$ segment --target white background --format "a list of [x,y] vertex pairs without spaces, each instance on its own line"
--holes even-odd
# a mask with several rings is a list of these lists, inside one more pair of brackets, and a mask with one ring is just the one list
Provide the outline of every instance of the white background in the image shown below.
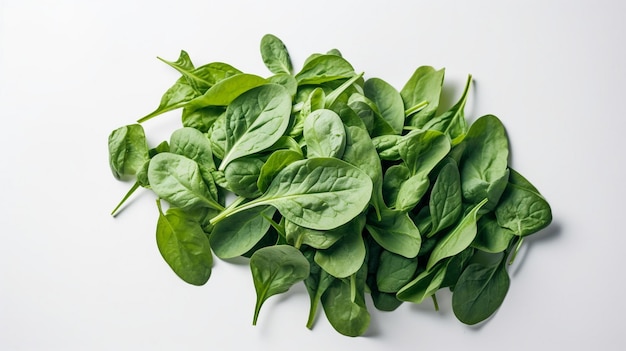
[[[625,205],[623,134],[626,129],[624,108],[626,5],[619,1],[351,1],[74,1],[0,0],[0,261],[0,350],[11,350],[305,350],[458,349],[469,350],[616,350],[624,348],[623,319],[626,309],[624,294]],[[472,119],[491,112],[501,118],[509,133],[513,166],[535,184],[553,206],[554,224],[529,239],[511,270],[512,285],[503,306],[491,320],[477,327],[464,326],[453,317],[447,292],[438,292],[441,310],[434,313],[430,301],[418,306],[405,305],[390,314],[372,311],[372,325],[365,337],[349,338],[336,333],[321,314],[313,331],[304,328],[309,300],[302,285],[265,303],[257,327],[251,326],[255,293],[246,263],[217,262],[207,286],[187,286],[171,272],[158,253],[154,237],[157,212],[152,194],[140,191],[116,219],[108,214],[130,185],[113,179],[107,163],[107,137],[111,130],[134,121],[156,107],[163,91],[179,76],[156,58],[176,59],[181,48],[187,50],[197,66],[213,61],[225,61],[244,71],[268,76],[257,49],[263,33],[274,33],[287,44],[297,70],[308,55],[336,48],[366,77],[381,77],[400,89],[417,66],[446,67],[446,94],[450,103],[458,97],[467,74],[475,78],[466,115]],[[145,124],[151,142],[161,142],[179,123],[179,113],[169,113]]]

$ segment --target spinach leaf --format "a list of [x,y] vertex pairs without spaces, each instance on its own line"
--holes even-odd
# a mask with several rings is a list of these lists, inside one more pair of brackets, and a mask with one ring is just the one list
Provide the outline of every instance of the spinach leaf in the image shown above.
[[386,250],[383,250],[380,255],[376,275],[376,284],[379,291],[389,293],[396,293],[414,277],[414,275],[418,268],[418,261],[416,257],[412,258],[408,258],[391,252]]
[[348,278],[336,279],[331,282],[322,295],[321,302],[328,320],[335,330],[344,335],[353,337],[362,335],[368,329],[371,317],[367,309],[364,296],[365,290],[365,279],[367,272],[366,265],[363,265],[359,271]]
[[401,134],[405,122],[404,105],[401,95],[395,88],[380,78],[372,78],[365,81],[363,88],[363,94],[374,103],[377,108],[377,111],[387,126],[397,135]]
[[479,323],[490,317],[501,305],[508,291],[510,284],[510,279],[506,270],[506,260],[504,255],[501,255],[502,259],[493,264],[472,263],[462,273],[455,287],[452,297],[452,306],[454,314],[461,322],[471,325]]
[[285,224],[285,233],[287,242],[297,248],[300,248],[304,245],[317,249],[328,249],[345,235],[346,231],[344,228],[353,225],[352,221],[333,229],[327,230],[316,230],[300,226],[286,219]]
[[431,269],[436,263],[445,258],[453,256],[461,252],[469,246],[475,238],[477,229],[477,221],[478,211],[487,203],[487,199],[485,199],[473,207],[457,225],[439,241],[438,241],[431,254],[428,260],[426,267],[427,270]]
[[336,279],[320,267],[314,260],[315,250],[311,249],[302,251],[309,263],[310,269],[309,277],[305,278],[304,283],[310,298],[310,306],[308,319],[306,324],[307,328],[312,329],[315,319],[320,301],[323,294],[331,283]]
[[209,189],[202,178],[201,172],[197,163],[187,157],[167,152],[156,154],[151,160],[148,169],[148,179],[152,190],[161,198],[165,200],[173,206],[184,209],[188,209],[196,207],[209,207],[220,211],[225,208],[213,198]]
[[404,104],[406,114],[408,119],[406,124],[418,128],[422,128],[437,111],[439,104],[444,76],[445,69],[437,70],[429,66],[419,66],[400,91]]
[[213,260],[209,240],[199,223],[178,208],[169,208],[164,215],[159,200],[157,200],[159,212],[156,235],[158,249],[164,259],[172,269],[181,279],[190,284],[197,285],[202,285],[207,282],[211,274]]
[[267,34],[262,37],[260,46],[262,58],[266,66],[271,72],[276,74],[283,73],[291,74],[293,69],[289,53],[284,43],[277,37],[271,34]]
[[363,264],[366,254],[366,248],[362,237],[362,233],[365,222],[365,216],[361,215],[341,227],[342,235],[330,248],[317,250],[313,260],[325,271],[331,275],[338,278],[344,278],[356,273]]
[[300,251],[289,245],[277,245],[262,248],[256,251],[251,257],[249,263],[257,296],[257,300],[254,313],[253,325],[256,325],[260,310],[264,302],[271,296],[288,291],[291,286],[298,282],[302,281],[309,276],[310,267],[308,261]]
[[288,149],[275,150],[271,155],[270,155],[265,163],[261,167],[257,182],[258,189],[263,192],[266,191],[274,177],[284,168],[288,165],[296,161],[303,159],[303,155],[299,152]]
[[291,98],[286,90],[281,86],[273,84],[266,84],[250,90],[237,97],[228,107],[225,114],[226,152],[218,169],[223,170],[232,160],[262,151],[273,145],[284,133],[288,127],[291,110]]
[[455,161],[450,159],[440,170],[430,195],[429,206],[432,221],[431,228],[432,228],[428,236],[431,236],[443,229],[455,223],[462,213],[463,208],[462,205],[461,184],[459,171]]
[[261,195],[262,193],[257,184],[260,176],[261,170],[264,164],[263,160],[253,157],[243,157],[234,160],[228,165],[224,171],[224,175],[228,185],[228,189],[237,195],[248,198],[255,198]]
[[463,197],[470,203],[477,203],[486,197],[489,201],[484,209],[493,209],[506,187],[509,174],[508,165],[508,158],[509,154],[508,141],[504,127],[499,119],[492,115],[486,115],[476,120],[471,126],[463,142],[465,147],[460,166],[460,171],[462,182]]
[[144,130],[142,126],[138,124],[133,124],[121,127],[111,132],[108,139],[109,163],[112,173],[116,179],[127,179],[135,175],[149,158],[148,152],[148,148]]
[[495,210],[495,214],[499,225],[510,230],[515,234],[523,237],[535,233],[549,225],[552,220],[552,216],[551,209],[548,203],[540,194],[525,187],[509,182],[506,187]]
[[372,183],[368,176],[359,169],[343,161],[333,158],[314,158],[291,163],[278,173],[264,194],[258,198],[228,211],[223,212],[212,220],[214,223],[231,214],[249,208],[261,205],[271,205],[277,208],[285,218],[299,225],[313,229],[326,230],[335,228],[348,222],[362,212],[367,205],[371,195]]
[[211,232],[209,239],[214,253],[220,258],[225,259],[232,258],[243,255],[255,246],[264,236],[270,227],[270,223],[267,219],[272,218],[275,212],[274,208],[270,206],[259,206],[248,210],[237,213],[216,224]]
[[345,149],[346,141],[346,132],[341,119],[334,111],[326,109],[319,109],[310,113],[304,121],[303,129],[303,133],[307,148],[307,158],[318,157],[332,157],[341,158]]
[[415,257],[419,252],[421,244],[421,236],[418,229],[406,212],[393,210],[384,208],[380,213],[381,217],[380,220],[370,215],[366,224],[367,230],[378,244],[390,252],[409,258]]
[[202,95],[196,97],[183,106],[197,109],[212,106],[227,106],[241,94],[249,90],[262,85],[267,84],[267,80],[259,76],[245,73],[240,73],[228,77],[221,80],[212,86]]
[[323,55],[319,55],[306,62],[300,72],[295,75],[295,77],[299,85],[320,84],[342,79],[348,79],[355,75],[354,69],[350,63],[340,56],[329,54],[325,54]]

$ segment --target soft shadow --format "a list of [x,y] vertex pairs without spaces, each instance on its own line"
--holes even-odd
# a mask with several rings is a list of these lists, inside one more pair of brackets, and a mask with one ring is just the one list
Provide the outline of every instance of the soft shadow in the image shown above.
[[516,276],[526,260],[525,259],[534,246],[541,245],[557,240],[562,234],[562,226],[560,222],[553,220],[549,226],[538,232],[524,238],[524,241],[512,265],[509,270],[510,276]]

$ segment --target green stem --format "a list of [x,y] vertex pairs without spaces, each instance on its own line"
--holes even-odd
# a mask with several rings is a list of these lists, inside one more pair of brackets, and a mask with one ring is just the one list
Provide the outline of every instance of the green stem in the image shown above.
[[520,237],[517,242],[515,249],[508,263],[508,265],[512,265],[523,243],[524,239],[523,237]]
[[435,311],[439,311],[439,307],[437,299],[435,294],[431,295],[431,297],[432,298],[435,310]]
[[406,110],[405,111],[405,116],[410,116],[410,115],[419,111],[424,108],[429,104],[428,101],[422,101],[416,105]]
[[123,204],[139,187],[140,186],[138,182],[135,182],[128,192],[125,195],[115,208],[113,210],[111,213],[111,215],[115,217],[117,211]]
[[239,210],[238,206],[246,200],[246,198],[244,197],[239,196],[229,205],[224,209],[219,214],[212,218],[209,222],[212,225],[214,225],[225,218]]
[[317,312],[319,299],[316,293],[315,297],[311,298],[310,309],[308,317],[306,326],[308,329],[312,329],[315,319]]

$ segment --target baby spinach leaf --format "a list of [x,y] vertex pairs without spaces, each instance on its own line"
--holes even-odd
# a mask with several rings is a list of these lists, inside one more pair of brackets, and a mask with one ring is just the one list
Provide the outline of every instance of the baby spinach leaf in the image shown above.
[[418,262],[417,258],[408,258],[391,252],[386,250],[383,250],[380,255],[376,275],[376,283],[379,291],[389,293],[396,293],[413,278],[418,266]]
[[213,198],[209,189],[203,180],[198,164],[194,161],[186,157],[172,153],[164,152],[154,156],[150,162],[148,172],[148,179],[152,190],[161,198],[165,200],[173,206],[188,209],[196,207],[207,207],[222,211],[224,207]]
[[350,63],[340,56],[329,54],[324,54],[322,55],[318,55],[306,62],[300,72],[295,75],[295,77],[299,85],[316,84],[320,84],[336,80],[344,79],[348,79],[355,75],[354,69]]
[[[444,76],[445,69],[436,70],[432,67],[428,66],[419,66],[400,91],[403,100],[406,113],[408,119],[406,124],[418,128],[422,128],[437,111],[439,104]],[[413,111],[419,111],[414,114]]]
[[211,171],[216,169],[209,139],[200,131],[194,128],[184,127],[173,132],[170,138],[170,152],[188,157],[197,162],[201,170]]
[[209,238],[213,251],[219,258],[226,259],[232,258],[243,255],[255,246],[264,236],[270,227],[270,223],[266,218],[272,218],[276,210],[270,206],[260,206],[244,211],[240,212],[226,218],[215,225]]
[[440,240],[438,241],[431,254],[427,263],[426,268],[428,270],[432,268],[436,263],[445,258],[453,256],[459,253],[468,247],[472,242],[476,235],[477,227],[476,223],[477,221],[478,211],[487,203],[487,199],[485,199],[474,206],[456,226]]
[[352,221],[333,229],[327,230],[316,230],[300,226],[286,219],[285,224],[285,233],[287,242],[297,248],[300,248],[304,245],[317,249],[328,249],[345,235],[346,231],[344,228],[352,225]]
[[245,73],[239,73],[221,80],[212,86],[203,94],[189,101],[184,105],[196,109],[212,106],[227,106],[241,94],[249,90],[262,85],[267,84],[267,80],[259,76]]
[[164,215],[159,200],[157,200],[159,215],[156,234],[157,246],[163,258],[177,275],[187,283],[195,285],[202,285],[207,282],[211,274],[213,260],[209,240],[198,222],[181,210],[177,208],[169,208]]
[[332,157],[341,158],[345,149],[346,141],[346,132],[343,124],[340,118],[334,111],[326,109],[319,109],[312,112],[305,118],[303,128],[303,133],[307,148],[307,158],[318,157]]
[[508,291],[510,284],[510,279],[506,270],[506,258],[502,254],[502,259],[491,265],[486,265],[479,263],[470,264],[462,273],[455,287],[452,297],[452,306],[455,316],[462,322],[469,325],[473,325],[482,322],[491,316],[501,305]]
[[393,253],[409,258],[415,257],[419,252],[421,244],[421,237],[418,229],[406,212],[393,210],[385,208],[380,213],[381,216],[380,220],[370,215],[366,224],[366,228],[373,238],[380,246]]
[[404,124],[405,119],[403,98],[396,89],[380,78],[372,78],[365,81],[363,88],[363,92],[364,96],[371,100],[375,105],[379,114],[389,127],[390,127],[394,134],[401,134]]
[[261,205],[271,205],[277,208],[284,217],[299,225],[313,229],[326,230],[335,228],[350,221],[365,209],[371,196],[372,184],[368,176],[359,169],[343,161],[333,158],[314,158],[291,163],[278,173],[266,191],[262,196],[240,206],[229,212],[225,212],[213,219],[214,223],[234,212]]
[[261,159],[253,157],[243,157],[232,161],[223,172],[228,185],[228,189],[237,195],[248,198],[256,198],[262,194],[257,185],[261,170],[264,164],[264,163]]
[[365,216],[361,215],[344,225],[340,227],[343,235],[334,243],[329,248],[317,250],[313,260],[325,271],[337,278],[345,278],[357,272],[364,262],[366,254],[366,248],[361,234],[365,223]]
[[493,209],[497,203],[506,186],[509,174],[508,165],[508,158],[509,154],[508,141],[504,127],[499,119],[492,115],[486,115],[476,120],[471,126],[463,142],[466,146],[460,164],[460,171],[462,182],[463,197],[470,203],[477,203],[487,197],[489,201],[484,209]]
[[277,37],[271,34],[267,34],[262,37],[260,46],[262,58],[266,66],[274,74],[283,73],[291,74],[293,69],[289,53],[284,43]]
[[129,178],[135,175],[149,158],[148,153],[148,148],[144,130],[142,126],[138,124],[133,124],[121,127],[113,131],[109,136],[108,140],[109,160],[109,164],[113,174],[116,179],[124,179]]
[[276,245],[262,248],[256,251],[251,257],[249,262],[257,297],[253,321],[253,325],[256,325],[260,310],[264,302],[271,296],[288,291],[291,286],[298,282],[302,281],[309,276],[310,269],[309,262],[298,249],[288,245]]
[[418,304],[423,302],[427,298],[432,296],[440,287],[443,283],[447,267],[446,263],[437,265],[435,268],[425,270],[399,290],[396,295],[399,300],[403,301],[412,302]]
[[411,175],[416,175],[420,174],[426,176],[448,153],[451,147],[449,138],[444,134],[437,131],[426,130],[410,134],[406,137],[398,150],[401,157],[409,168]]
[[332,109],[339,115],[344,125],[346,133],[346,144],[342,158],[345,161],[357,167],[367,174],[372,182],[372,190],[370,202],[378,214],[385,205],[382,192],[383,173],[380,159],[363,123],[349,106],[344,103],[338,102],[333,105]]
[[319,303],[323,294],[331,283],[336,279],[321,268],[314,260],[315,250],[311,249],[301,251],[310,263],[310,271],[309,276],[305,278],[304,283],[310,298],[310,306],[308,319],[306,324],[307,328],[312,329],[317,312]]
[[288,165],[296,161],[303,159],[303,155],[299,152],[288,149],[275,150],[271,155],[270,155],[265,163],[261,167],[257,182],[257,186],[260,191],[264,192],[267,188],[275,176],[284,168]]
[[204,133],[208,132],[217,119],[225,112],[225,108],[221,106],[207,106],[207,107],[195,109],[189,107],[183,108],[181,120],[184,127],[189,127],[194,128]]
[[431,230],[428,236],[431,236],[443,229],[455,223],[462,213],[462,200],[460,176],[456,162],[450,159],[440,170],[430,195],[429,203],[430,212],[432,220]]
[[477,221],[477,234],[475,239],[472,243],[472,246],[482,251],[493,253],[497,253],[505,251],[509,246],[516,234],[509,229],[501,227],[498,223],[495,215],[492,211],[484,215]]
[[367,309],[364,297],[365,285],[365,279],[367,272],[366,266],[364,264],[361,269],[353,275],[347,278],[337,279],[333,280],[322,295],[321,302],[328,320],[335,330],[344,335],[353,337],[362,335],[368,329],[370,322],[370,315]]
[[237,97],[228,107],[225,114],[226,140],[226,153],[219,167],[223,171],[232,160],[262,151],[273,145],[284,133],[288,127],[291,110],[291,98],[286,90],[281,86],[273,84],[266,84],[250,90]]
[[449,136],[453,141],[461,139],[467,131],[468,126],[464,114],[464,109],[467,99],[469,88],[472,81],[472,76],[469,75],[463,92],[458,102],[447,111],[440,115],[431,119],[422,127],[423,129],[438,130]]
[[552,220],[552,216],[551,209],[547,201],[539,194],[527,188],[509,182],[495,210],[495,214],[499,225],[510,230],[515,234],[523,237],[537,232],[550,224]]

